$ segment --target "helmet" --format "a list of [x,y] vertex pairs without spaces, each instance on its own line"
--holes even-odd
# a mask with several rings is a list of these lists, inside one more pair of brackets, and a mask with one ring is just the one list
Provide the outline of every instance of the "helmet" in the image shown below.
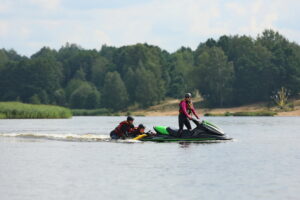
[[185,96],[185,98],[191,98],[192,97],[191,93],[186,93]]
[[146,128],[143,124],[139,124],[138,128],[141,129],[145,129]]
[[127,119],[127,121],[134,121],[134,118],[132,116],[128,116]]

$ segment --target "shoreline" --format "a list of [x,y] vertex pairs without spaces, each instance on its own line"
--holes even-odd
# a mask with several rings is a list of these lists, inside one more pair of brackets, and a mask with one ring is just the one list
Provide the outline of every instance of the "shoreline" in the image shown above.
[[[136,116],[146,116],[144,117],[151,116],[176,116],[178,115],[178,111],[147,111],[143,112],[139,111],[140,112],[131,112],[131,115]],[[295,110],[293,111],[287,111],[279,112],[272,117],[300,117],[300,110]],[[219,113],[221,117],[222,114],[224,114],[227,112],[222,113],[215,111],[208,113],[211,114],[215,114],[217,115],[215,116],[208,116],[211,117],[219,117],[217,116]],[[199,117],[204,117],[205,115],[205,113],[201,112],[204,110],[202,109],[197,109],[197,111],[199,114],[200,112]],[[230,115],[225,117],[235,117]],[[255,111],[246,111],[249,112],[257,112]],[[125,116],[126,116],[126,113],[121,114]],[[240,111],[243,112],[245,111]]]
[[[225,108],[196,108],[196,112],[202,117],[207,113],[215,115],[225,115],[225,113],[239,113],[243,112],[248,113],[252,113],[258,112],[256,113],[265,112],[273,112],[277,113],[273,116],[300,116],[300,100],[293,100],[294,108],[290,110],[287,111],[281,110],[275,107],[268,108],[265,104],[266,103],[260,103],[242,106]],[[167,100],[161,104],[153,106],[147,109],[141,110],[129,111],[128,113],[132,115],[141,116],[177,116],[178,114],[178,106],[179,100],[175,100],[173,99],[171,100]],[[201,101],[202,100],[198,99],[194,102],[197,103]],[[126,112],[122,112],[122,114],[126,115]]]

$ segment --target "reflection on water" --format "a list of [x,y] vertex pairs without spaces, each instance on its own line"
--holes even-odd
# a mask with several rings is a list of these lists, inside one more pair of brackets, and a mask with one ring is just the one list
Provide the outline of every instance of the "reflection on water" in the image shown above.
[[181,148],[188,148],[191,144],[192,143],[186,142],[179,142]]
[[219,143],[223,143],[233,141],[235,140],[228,140],[224,141],[218,140],[211,140],[209,141],[199,141],[183,142],[178,142],[178,143],[181,148],[188,148],[192,145],[207,145]]

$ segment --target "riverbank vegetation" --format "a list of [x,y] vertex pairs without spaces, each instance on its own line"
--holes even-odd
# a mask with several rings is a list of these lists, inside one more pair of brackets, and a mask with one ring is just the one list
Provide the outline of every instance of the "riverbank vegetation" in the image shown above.
[[204,100],[203,106],[211,108],[218,107],[228,107],[244,105],[260,102],[271,102],[281,88],[285,88],[290,98],[297,96],[300,91],[300,45],[290,41],[282,35],[272,30],[267,30],[255,38],[237,35],[233,36],[224,35],[216,39],[209,39],[201,44],[194,50],[188,47],[183,47],[172,53],[167,52],[159,47],[146,44],[141,44],[119,47],[115,47],[103,45],[101,50],[86,50],[75,44],[67,44],[58,50],[51,49],[46,46],[30,57],[21,56],[13,50],[0,49],[0,101],[16,101],[35,104],[50,104],[63,106],[75,109],[74,113],[88,114],[88,111],[79,109],[96,109],[93,114],[105,113],[105,109],[115,112],[127,112],[132,106],[142,109],[158,104],[167,98],[180,98],[188,91],[194,94],[200,93]]
[[0,102],[0,119],[22,119],[49,118],[70,118],[72,115],[70,109],[58,106],[50,105],[38,105],[26,104],[18,102]]
[[108,116],[115,115],[117,114],[113,113],[109,110],[104,108],[99,108],[101,109],[72,109],[72,112],[73,116]]
[[275,116],[277,113],[273,111],[257,111],[253,112],[246,111],[242,112],[233,112],[217,113],[205,113],[204,116]]

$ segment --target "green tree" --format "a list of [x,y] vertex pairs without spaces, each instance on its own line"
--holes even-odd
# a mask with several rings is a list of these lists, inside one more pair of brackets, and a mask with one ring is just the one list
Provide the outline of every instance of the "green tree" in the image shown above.
[[114,71],[115,72],[108,72],[105,77],[103,91],[103,97],[102,99],[103,103],[103,107],[107,107],[112,109],[116,111],[119,110],[126,108],[128,104],[128,94],[125,85],[118,72]]
[[110,68],[112,64],[105,58],[103,57],[99,57],[93,62],[91,70],[92,72],[92,80],[91,80],[97,87],[98,88],[102,88],[104,83],[104,79],[106,74]]
[[31,98],[30,96],[29,103],[34,104],[41,104],[41,102],[39,96],[36,94],[34,94]]
[[100,94],[97,90],[96,87],[87,82],[81,82],[81,83],[72,93],[70,97],[70,105],[72,108],[76,108],[83,109],[83,108],[90,109],[97,108],[99,104],[100,98]]
[[257,43],[265,47],[272,53],[272,57],[271,61],[274,67],[274,71],[276,71],[274,78],[276,81],[276,85],[274,89],[273,87],[273,92],[279,90],[282,86],[286,88],[290,91],[292,96],[297,95],[300,91],[300,46],[294,43],[290,43],[285,37],[276,32],[272,30],[265,30],[262,35],[257,38]]
[[67,104],[66,95],[64,89],[60,88],[61,89],[56,90],[54,93],[55,104],[62,106],[66,106]]
[[128,93],[129,97],[129,101],[132,105],[136,100],[135,99],[135,92],[137,84],[136,81],[137,77],[137,73],[136,75],[135,72],[131,69],[133,68],[129,68],[125,75],[125,80],[124,80]]
[[[53,94],[56,89],[60,88],[60,83],[62,79],[61,67],[60,63],[56,61],[54,57],[38,57],[36,58],[28,59],[24,59],[18,62],[9,62],[5,67],[2,72],[0,76],[0,91],[4,94],[2,98],[4,100],[13,100],[17,97],[20,97],[21,100],[25,102],[29,102],[29,98],[35,94],[39,95],[42,103],[48,103],[48,100],[43,101],[44,93],[51,98],[52,98]],[[52,101],[50,98],[50,103]]]
[[[186,89],[191,90],[192,90],[193,87],[191,81],[189,80],[190,74],[193,69],[195,64],[194,61],[194,56],[193,51],[189,48],[182,47],[171,56],[172,57],[172,61],[173,69],[171,73],[172,73],[172,81],[171,79],[172,84],[171,86],[172,90],[176,88],[176,89],[173,94],[171,92],[171,96],[175,97],[179,95],[182,96],[182,92],[180,95],[178,92],[186,91]],[[179,81],[181,85],[181,91],[179,91]]]
[[78,79],[84,81],[86,80],[86,74],[82,68],[79,68],[76,72],[74,76],[74,79]]
[[0,50],[0,71],[2,67],[3,68],[5,65],[9,60],[8,56],[7,55],[5,50]]
[[93,109],[99,107],[100,103],[100,93],[94,86],[91,91],[88,94],[86,98],[85,107],[85,108],[89,109]]
[[150,71],[143,68],[137,69],[136,76],[135,82],[136,81],[135,95],[135,99],[138,104],[145,108],[146,107],[150,106],[156,103],[160,100],[159,86],[155,79],[155,78],[154,74]]
[[200,54],[198,58],[199,65],[195,70],[194,74],[195,76],[193,77],[198,86],[199,90],[209,105],[214,106],[223,106],[227,105],[231,103],[232,83],[234,72],[233,68],[233,64],[227,61],[227,58],[221,48],[215,47],[211,48],[207,48]]
[[73,92],[81,86],[81,85],[86,84],[86,82],[78,79],[71,79],[68,83],[65,89],[65,93],[67,102],[71,101],[70,100],[70,97]]
[[[278,32],[271,30],[266,30],[256,38],[245,36],[221,36],[218,40],[208,39],[205,43],[200,43],[195,51],[187,47],[183,47],[171,54],[156,46],[145,44],[139,44],[124,46],[119,48],[103,45],[100,51],[94,50],[87,50],[75,44],[67,44],[57,51],[46,47],[42,48],[30,57],[21,56],[14,50],[0,49],[0,101],[7,101],[38,102],[84,108],[95,108],[101,106],[111,108],[116,111],[124,109],[129,105],[136,104],[145,107],[156,104],[166,97],[180,98],[184,92],[200,90],[206,101],[212,106],[238,105],[270,100],[271,96],[283,86],[289,91],[292,99],[300,93],[300,45],[290,41]],[[103,105],[98,105],[100,100]],[[105,95],[101,98],[100,93]]]
[[45,90],[40,90],[39,94],[38,95],[39,98],[41,103],[45,104],[49,104],[50,103],[49,100],[49,96]]
[[175,76],[172,83],[170,87],[171,95],[169,96],[176,98],[182,98],[183,94],[187,92],[188,91],[185,86],[185,82],[182,76],[178,75],[179,76]]

